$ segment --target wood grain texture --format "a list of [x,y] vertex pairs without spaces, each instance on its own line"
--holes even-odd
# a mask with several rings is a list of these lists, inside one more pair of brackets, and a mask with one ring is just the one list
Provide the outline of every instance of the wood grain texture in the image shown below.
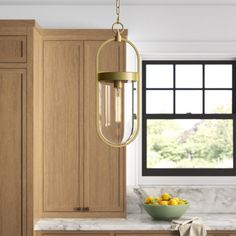
[[25,70],[7,69],[0,69],[0,145],[0,222],[0,236],[22,236],[23,229],[22,226],[23,222],[22,218],[23,202],[23,174],[22,170],[24,166],[25,158],[25,128],[25,91],[26,87],[25,74]]
[[26,153],[27,159],[24,165],[24,188],[23,190],[24,192],[23,197],[24,195],[25,206],[22,212],[23,219],[24,223],[24,229],[23,234],[29,236],[33,235],[33,177],[33,121],[33,75],[34,77],[33,70],[33,46],[34,42],[33,37],[33,28],[28,26],[27,31],[27,82],[26,91],[27,89],[26,100],[27,107],[26,112],[26,134],[27,138],[26,140],[27,148]]
[[0,19],[0,27],[32,27],[37,26],[37,24],[35,20],[34,19],[16,20],[12,19],[8,19],[6,20],[2,19],[1,21]]
[[33,37],[34,44],[33,47],[33,80],[34,84],[33,89],[33,144],[33,155],[34,159],[33,168],[33,213],[35,219],[39,218],[42,204],[42,183],[41,179],[43,171],[42,165],[43,149],[43,62],[42,58],[43,52],[43,43],[41,35],[34,28]]
[[[82,40],[86,41],[91,40],[97,40],[95,41],[102,40],[106,40],[113,37],[113,32],[109,29],[40,29],[40,31],[43,36],[44,40]],[[128,31],[126,30],[123,32],[123,36],[126,36]]]
[[26,37],[24,36],[2,36],[4,35],[0,36],[0,62],[26,62]]
[[177,232],[168,232],[164,233],[166,232],[158,233],[139,233],[137,230],[137,233],[118,233],[114,235],[117,236],[157,236],[155,235],[164,236],[177,236],[180,234]]
[[63,211],[67,212],[74,211],[74,207],[80,206],[80,167],[79,158],[80,126],[79,124],[81,115],[79,111],[80,103],[80,81],[82,80],[83,70],[82,55],[83,57],[83,43],[78,41],[52,41],[50,42],[44,42],[44,131],[44,139],[43,143],[44,153],[44,170],[43,174],[44,178],[44,191],[43,195],[44,205],[44,211]]
[[[96,101],[95,94],[96,70],[95,72],[96,54],[99,46],[101,45],[102,41],[85,41],[84,80],[84,156],[84,205],[89,207],[91,212],[109,212],[124,211],[125,199],[124,181],[125,171],[124,148],[113,148],[103,143],[96,133],[96,106],[95,108]],[[112,44],[106,47],[101,54],[101,65],[104,70],[118,70],[123,68],[123,64],[120,61],[120,56],[122,53],[123,47],[121,47],[116,44]]]
[[[76,235],[81,236],[108,236],[111,234],[107,233],[108,234],[101,233],[97,232],[99,233],[88,233],[90,232],[86,233],[74,234],[76,236]],[[62,236],[71,236],[71,234],[69,233],[63,233],[58,235]],[[55,236],[59,234],[52,234],[54,233],[50,234],[52,233],[49,234],[45,233],[47,234],[43,234],[43,236]]]

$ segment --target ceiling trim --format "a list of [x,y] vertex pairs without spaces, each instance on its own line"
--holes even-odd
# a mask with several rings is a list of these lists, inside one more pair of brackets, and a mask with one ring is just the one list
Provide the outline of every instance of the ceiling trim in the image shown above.
[[[185,6],[192,5],[236,5],[236,0],[121,0],[121,4],[125,6],[139,5],[143,6],[158,5],[187,5]],[[105,5],[109,6],[115,4],[115,0],[0,0],[0,5],[97,5],[95,6],[101,5]]]

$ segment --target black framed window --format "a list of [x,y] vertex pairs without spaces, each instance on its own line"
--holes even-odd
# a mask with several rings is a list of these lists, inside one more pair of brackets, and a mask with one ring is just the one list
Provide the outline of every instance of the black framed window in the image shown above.
[[142,61],[142,79],[143,77],[142,92],[142,176],[231,176],[236,175],[235,139],[236,135],[236,78],[236,61]]

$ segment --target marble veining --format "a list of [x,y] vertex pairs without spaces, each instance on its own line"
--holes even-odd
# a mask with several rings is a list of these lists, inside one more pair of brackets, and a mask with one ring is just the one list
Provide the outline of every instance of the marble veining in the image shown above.
[[190,204],[190,209],[189,207],[188,213],[215,213],[236,214],[236,186],[160,186],[152,187],[127,187],[127,213],[138,213],[143,212],[142,206],[142,202],[144,198],[148,195],[153,196],[158,196],[165,192],[172,194],[173,196],[177,196],[188,200]]
[[[107,230],[111,231],[118,230],[170,230],[171,222],[163,221],[157,221],[152,219],[149,215],[145,214],[128,214],[127,219],[76,219],[41,219],[34,225],[34,230],[38,231],[49,230],[57,230],[74,231],[87,230],[85,231],[94,230]],[[195,216],[199,217],[203,221],[206,226],[208,230],[236,230],[236,214],[187,214],[181,219],[189,219]]]

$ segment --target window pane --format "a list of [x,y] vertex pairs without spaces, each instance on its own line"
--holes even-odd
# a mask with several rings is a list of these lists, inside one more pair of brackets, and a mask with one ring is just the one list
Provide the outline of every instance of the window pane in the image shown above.
[[176,88],[202,88],[202,83],[203,81],[202,76],[203,72],[202,65],[176,65]]
[[176,91],[176,113],[183,114],[190,113],[197,114],[202,113],[202,91],[200,90],[187,90],[189,91],[183,90],[180,90]]
[[191,120],[178,119],[174,120],[147,120],[147,168],[223,168],[233,168],[233,124],[232,120]]
[[205,87],[208,88],[231,88],[232,86],[232,65],[205,65]]
[[146,87],[149,88],[172,88],[173,86],[173,65],[147,65],[146,74]]
[[208,91],[206,89],[205,94],[205,113],[232,113],[232,91],[218,91],[220,90]]
[[153,113],[173,113],[173,91],[147,91],[146,94],[146,113],[152,114]]

